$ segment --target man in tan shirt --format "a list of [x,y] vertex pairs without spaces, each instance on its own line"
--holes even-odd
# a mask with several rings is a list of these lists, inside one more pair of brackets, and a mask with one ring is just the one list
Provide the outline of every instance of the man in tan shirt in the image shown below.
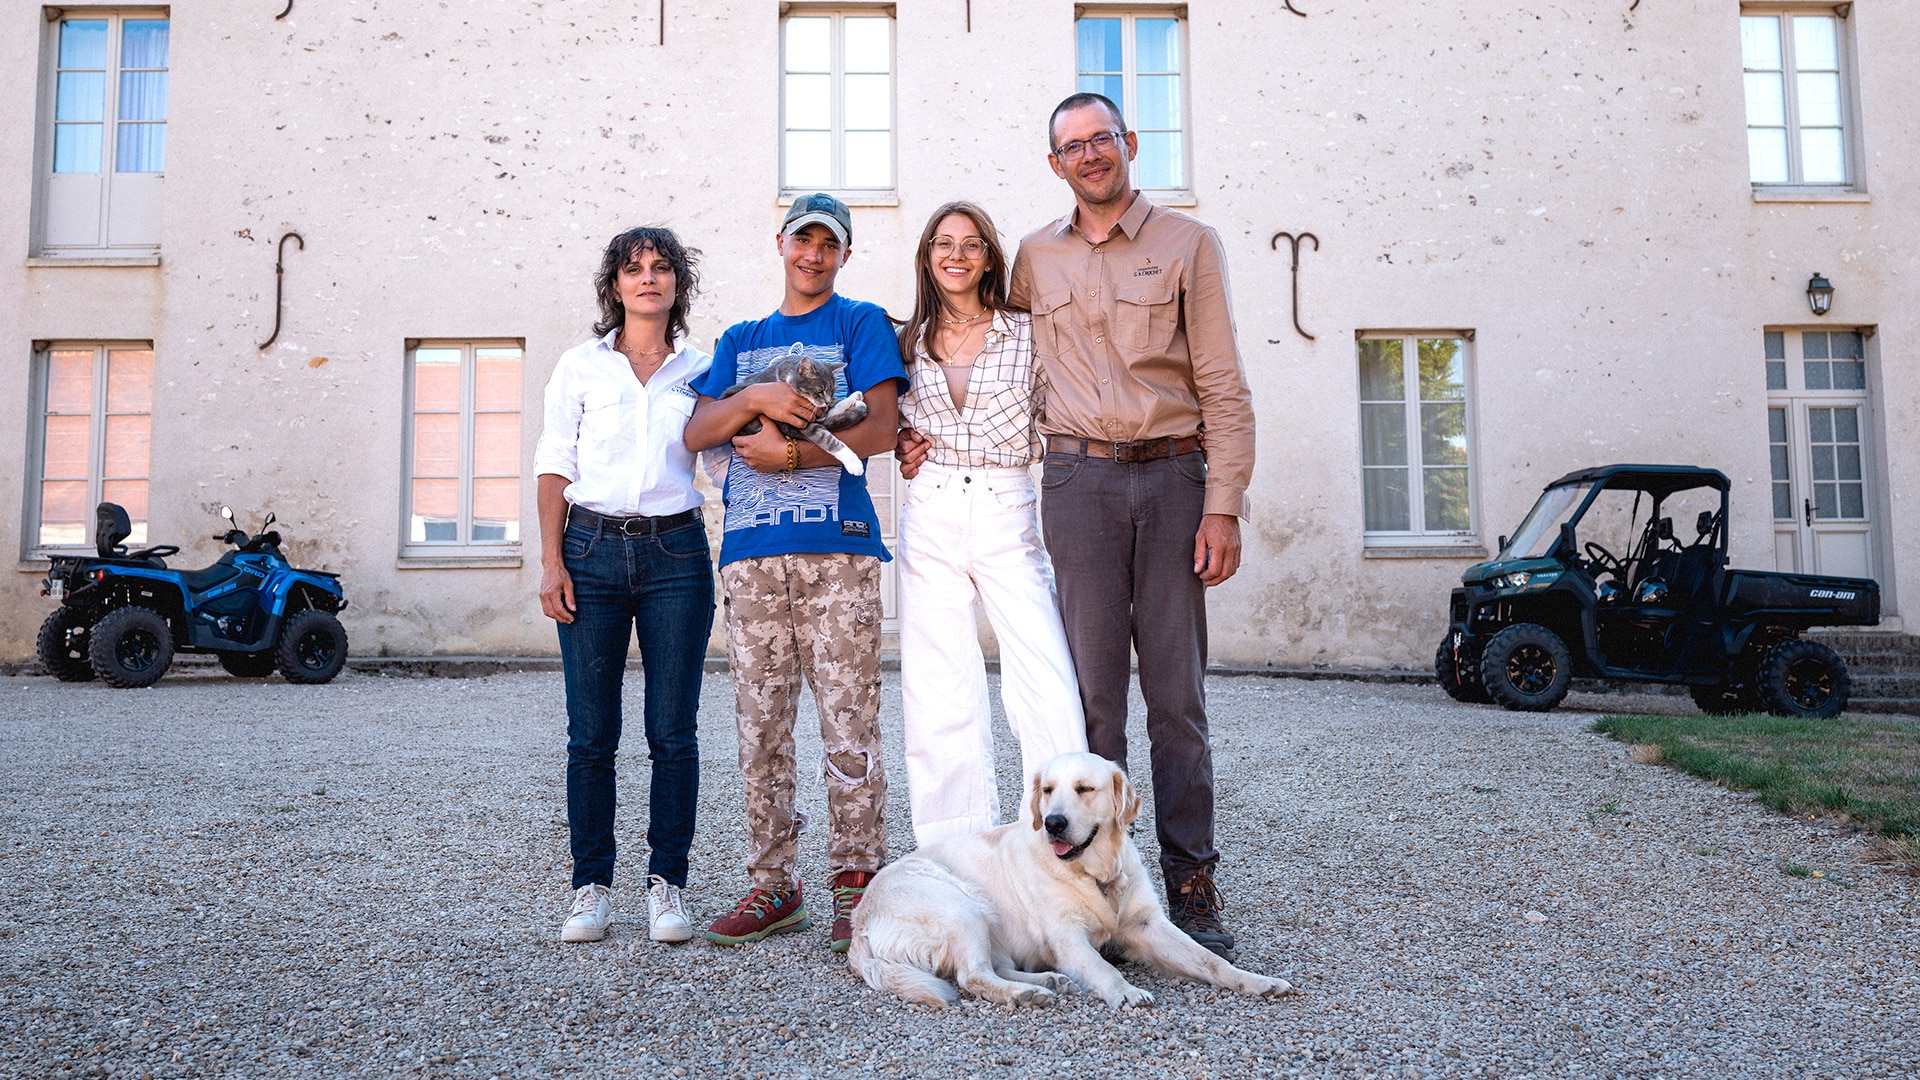
[[1199,943],[1224,955],[1234,942],[1219,916],[1221,901],[1213,880],[1214,791],[1203,684],[1207,655],[1205,588],[1225,582],[1240,567],[1240,528],[1254,456],[1254,415],[1235,340],[1222,245],[1213,229],[1186,215],[1153,205],[1129,183],[1136,139],[1109,98],[1078,93],[1060,103],[1050,120],[1050,165],[1076,196],[1074,211],[1024,237],[1012,271],[1010,304],[1033,312],[1034,351],[1044,400],[1038,426],[1045,441],[1042,514],[1093,751],[1125,767],[1130,649],[1137,654],[1146,718],[1162,867],[1173,919]]

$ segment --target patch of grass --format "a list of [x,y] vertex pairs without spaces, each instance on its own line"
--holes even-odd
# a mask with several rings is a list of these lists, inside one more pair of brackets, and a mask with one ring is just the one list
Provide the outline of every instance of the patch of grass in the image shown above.
[[1679,716],[1609,715],[1594,723],[1593,730],[1635,747],[1652,747],[1664,764],[1737,790],[1753,791],[1759,802],[1780,813],[1822,812],[1856,822],[1884,839],[1875,846],[1876,855],[1887,864],[1920,874],[1920,758],[1920,728],[1909,722],[1849,718],[1810,720],[1762,715],[1714,716],[1699,714]]
[[1780,871],[1786,876],[1798,878],[1807,878],[1812,876],[1816,873],[1806,866],[1788,859],[1782,858],[1778,864]]

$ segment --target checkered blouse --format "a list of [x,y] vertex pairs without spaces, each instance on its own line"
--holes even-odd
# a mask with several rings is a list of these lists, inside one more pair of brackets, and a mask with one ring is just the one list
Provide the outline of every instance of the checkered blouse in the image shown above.
[[1042,457],[1041,443],[1034,423],[1045,385],[1033,363],[1031,343],[1031,315],[999,310],[986,333],[985,344],[968,377],[964,408],[955,409],[942,366],[917,342],[908,390],[901,400],[902,423],[930,439],[929,460],[948,467],[1026,467]]

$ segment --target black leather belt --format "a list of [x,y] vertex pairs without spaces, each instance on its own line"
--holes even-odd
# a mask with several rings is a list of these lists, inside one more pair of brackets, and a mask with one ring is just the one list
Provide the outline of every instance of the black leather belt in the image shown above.
[[1122,442],[1109,442],[1070,436],[1050,435],[1047,439],[1047,449],[1049,453],[1078,454],[1084,453],[1086,457],[1109,458],[1117,463],[1140,463],[1194,452],[1201,449],[1201,442],[1198,436],[1174,437]]
[[694,524],[702,520],[698,509],[690,509],[673,515],[620,517],[599,514],[573,504],[569,509],[568,524],[578,523],[598,533],[619,533],[630,537],[654,535]]

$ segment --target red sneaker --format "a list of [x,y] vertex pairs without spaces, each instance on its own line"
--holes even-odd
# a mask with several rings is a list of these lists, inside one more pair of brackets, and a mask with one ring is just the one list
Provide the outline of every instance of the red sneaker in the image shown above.
[[804,931],[810,926],[810,917],[799,886],[790,892],[783,892],[755,886],[732,912],[714,922],[704,936],[710,941],[722,945],[736,945],[757,942],[773,934]]
[[830,935],[830,947],[833,951],[844,953],[850,948],[852,932],[851,917],[863,896],[866,887],[873,877],[873,872],[855,871],[844,871],[832,879],[835,916]]

